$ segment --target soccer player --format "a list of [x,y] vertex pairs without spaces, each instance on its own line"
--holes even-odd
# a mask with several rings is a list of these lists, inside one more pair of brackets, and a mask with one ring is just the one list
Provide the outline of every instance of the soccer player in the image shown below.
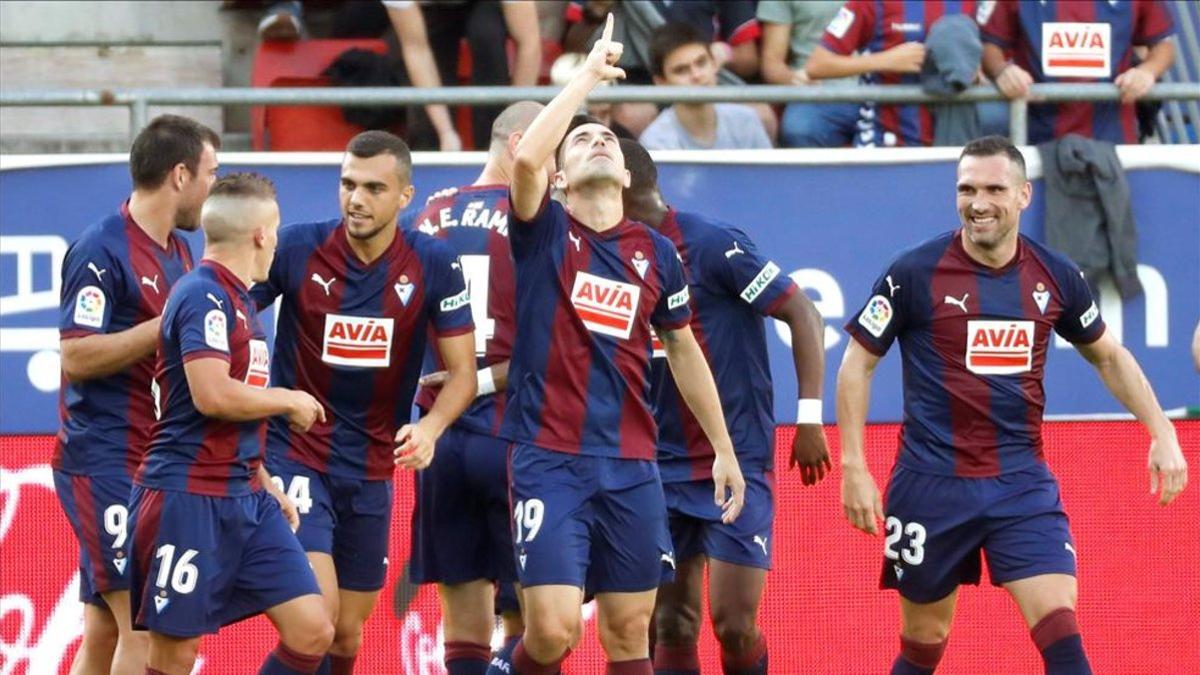
[[263,332],[248,291],[249,284],[265,278],[275,251],[279,215],[273,184],[256,174],[233,174],[216,181],[201,216],[206,242],[203,260],[173,288],[162,319],[157,366],[152,386],[156,418],[152,440],[137,475],[130,502],[133,556],[131,604],[136,626],[151,631],[147,674],[187,675],[192,670],[202,634],[264,611],[278,630],[280,642],[258,671],[265,675],[314,672],[333,636],[314,577],[292,530],[296,523],[295,507],[271,482],[262,464],[267,417],[280,416],[300,433],[325,416],[321,405],[306,392],[268,387],[270,360]]
[[175,230],[194,231],[199,227],[201,207],[216,177],[219,137],[209,128],[183,116],[165,115],[153,119],[137,136],[129,153],[133,192],[115,214],[87,228],[69,250],[64,260],[60,328],[63,381],[60,402],[61,427],[52,461],[56,493],[80,545],[80,600],[85,603],[83,639],[73,662],[71,673],[140,674],[144,668],[147,645],[145,634],[132,631],[129,608],[129,574],[128,503],[133,476],[147,446],[154,413],[150,390],[161,313],[171,286],[193,266],[187,243]]
[[761,256],[748,236],[728,225],[666,206],[657,186],[657,171],[648,151],[635,141],[620,141],[632,184],[624,193],[625,214],[650,225],[673,242],[681,255],[689,285],[692,329],[714,373],[724,415],[747,486],[746,508],[736,522],[726,525],[710,498],[714,486],[707,472],[715,453],[690,410],[683,405],[666,363],[656,357],[651,370],[651,396],[659,432],[657,457],[663,483],[677,568],[674,581],[660,586],[655,613],[654,666],[658,672],[700,674],[698,647],[705,565],[709,572],[709,607],[725,673],[767,673],[766,642],[757,625],[757,611],[770,565],[774,503],[774,401],[763,317],[772,316],[789,326],[800,403],[790,465],[800,467],[803,484],[820,482],[831,467],[820,415],[824,360],[822,319],[810,300],[775,263]]
[[[585,122],[569,130],[573,115],[595,85],[624,75],[615,65],[623,47],[612,40],[612,16],[583,67],[537,117],[517,144],[510,193],[510,241],[515,259],[517,324],[509,378],[510,387],[501,434],[514,442],[510,460],[514,534],[527,630],[513,652],[512,671],[524,675],[555,673],[579,635],[584,587],[596,593],[600,639],[607,656],[609,673],[651,673],[647,634],[663,563],[674,565],[659,474],[654,461],[655,426],[647,401],[651,323],[657,328],[681,392],[715,449],[713,497],[727,523],[736,519],[742,507],[745,486],[720,411],[718,395],[703,354],[689,328],[688,292],[678,254],[670,241],[647,226],[624,218],[621,191],[630,181],[616,136],[603,125]],[[558,149],[553,185],[564,192],[566,205],[551,200],[545,166]]]
[[[510,586],[518,579],[509,522],[508,483],[508,442],[497,437],[505,405],[505,389],[515,327],[515,278],[508,236],[508,196],[516,144],[543,105],[521,101],[506,108],[493,122],[488,161],[473,184],[433,196],[414,222],[417,228],[452,245],[466,277],[474,323],[478,397],[438,442],[431,466],[416,475],[417,496],[412,529],[410,579],[417,583],[437,583],[442,610],[446,668],[450,675],[482,674],[490,665],[494,607],[504,616],[506,643],[498,657],[505,661],[523,630],[519,606],[513,603],[496,605],[494,582]],[[424,412],[432,408],[445,374],[436,350],[429,349],[416,405]]]
[[[994,136],[974,140],[963,149],[957,169],[957,207],[962,227],[904,251],[875,283],[870,300],[846,327],[851,336],[838,376],[837,415],[843,451],[842,500],[846,516],[855,527],[873,535],[882,519],[886,530],[881,586],[899,590],[902,622],[901,651],[890,672],[900,674],[932,673],[942,656],[953,618],[959,584],[980,582],[980,550],[986,551],[991,582],[1005,588],[1016,602],[1050,674],[1090,673],[1076,621],[1076,554],[1056,482],[1044,459],[1040,431],[1044,405],[1043,370],[1052,330],[1067,340],[1094,366],[1106,386],[1150,431],[1149,467],[1151,492],[1161,486],[1160,504],[1170,503],[1186,486],[1188,469],[1171,422],[1166,418],[1135,359],[1108,332],[1079,269],[1066,258],[1019,234],[1020,212],[1029,206],[1032,190],[1021,153],[1005,138]],[[872,372],[897,337],[903,350],[904,418],[900,448],[887,490],[886,512],[864,458],[863,437]]]
[[[340,176],[340,219],[287,226],[281,231],[279,250],[268,279],[250,292],[261,309],[282,295],[275,345],[276,367],[271,374],[274,385],[310,391],[330,413],[328,423],[317,424],[309,434],[295,434],[283,420],[272,420],[268,431],[267,467],[297,505],[302,519],[297,535],[313,566],[336,631],[328,665],[335,675],[350,673],[361,645],[363,624],[372,611],[385,580],[393,495],[392,476],[395,465],[419,470],[429,465],[438,438],[472,401],[476,391],[475,347],[470,305],[460,264],[448,245],[420,232],[399,230],[396,217],[412,198],[410,151],[403,140],[385,131],[364,131],[347,145]],[[415,425],[408,422],[430,330],[448,374],[436,402]]]

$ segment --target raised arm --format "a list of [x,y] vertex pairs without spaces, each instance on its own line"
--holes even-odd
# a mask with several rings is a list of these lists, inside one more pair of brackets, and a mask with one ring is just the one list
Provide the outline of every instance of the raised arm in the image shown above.
[[60,340],[61,363],[62,371],[68,382],[75,383],[108,376],[125,370],[139,361],[153,355],[156,350],[161,318],[155,317],[123,331],[105,334],[94,334]]
[[771,316],[787,325],[791,336],[792,354],[797,382],[799,405],[796,428],[789,463],[790,468],[799,467],[803,485],[813,485],[823,479],[831,467],[827,444],[822,423],[821,407],[824,372],[823,322],[820,315],[811,301],[801,290],[791,294]]
[[1101,379],[1109,390],[1147,429],[1151,436],[1148,464],[1151,495],[1161,490],[1159,502],[1165,506],[1182,492],[1187,483],[1187,464],[1179,445],[1174,426],[1162,410],[1150,385],[1132,354],[1106,332],[1100,338],[1089,344],[1077,344],[1076,348],[1096,369]]
[[878,524],[884,518],[880,492],[870,472],[865,458],[864,437],[870,394],[870,385],[879,357],[873,354],[852,338],[848,344],[837,376],[836,413],[841,444],[842,488],[842,501],[844,514],[854,527],[873,535],[878,533]]
[[623,78],[625,71],[612,65],[620,59],[623,48],[620,43],[612,42],[613,18],[609,13],[601,38],[594,45],[585,64],[532,122],[516,147],[511,188],[511,210],[521,220],[531,220],[537,213],[548,186],[548,179],[543,168],[556,149],[566,132],[571,119],[585,102],[587,96],[600,82]]
[[716,455],[712,471],[715,487],[714,501],[723,508],[722,521],[728,523],[733,522],[741,511],[744,501],[745,483],[725,423],[715,383],[706,359],[689,326],[676,329],[659,331],[671,372],[679,393],[696,418],[714,449]]

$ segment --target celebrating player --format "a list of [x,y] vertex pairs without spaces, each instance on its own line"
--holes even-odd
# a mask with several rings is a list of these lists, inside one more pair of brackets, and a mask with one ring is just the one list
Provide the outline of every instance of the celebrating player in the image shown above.
[[[543,105],[521,101],[506,108],[493,123],[488,159],[475,183],[432,198],[414,222],[421,231],[448,242],[458,255],[467,281],[474,323],[478,397],[438,442],[432,465],[416,475],[417,498],[413,520],[410,577],[416,583],[437,583],[442,610],[446,670],[453,675],[485,672],[491,658],[495,581],[507,586],[516,582],[516,566],[509,523],[507,442],[496,437],[505,405],[505,389],[515,327],[515,278],[508,236],[508,196],[515,146]],[[445,374],[436,351],[428,349],[425,376],[416,402],[423,412],[432,408]],[[519,607],[506,591],[498,608],[504,617],[506,644],[499,657],[506,662],[523,629]]]
[[63,385],[60,397],[61,427],[52,462],[56,493],[80,544],[80,600],[85,603],[83,639],[72,666],[72,673],[142,674],[148,644],[144,633],[132,632],[129,607],[129,548],[127,507],[134,474],[150,439],[154,410],[150,395],[160,318],[170,287],[193,266],[187,243],[174,230],[194,231],[199,227],[201,207],[216,177],[219,138],[212,130],[188,118],[165,114],[155,119],[137,135],[129,154],[133,192],[117,213],[86,229],[64,259],[60,327]]
[[757,611],[771,561],[770,550],[774,508],[774,441],[773,396],[763,316],[773,316],[789,326],[800,401],[790,465],[800,467],[803,484],[819,482],[831,467],[820,415],[824,361],[822,319],[810,300],[775,263],[761,257],[752,241],[743,232],[693,213],[676,211],[665,204],[657,186],[657,171],[647,150],[633,140],[619,141],[632,182],[623,194],[626,215],[651,225],[674,242],[682,258],[688,278],[693,332],[713,370],[724,414],[747,485],[746,508],[734,524],[723,523],[720,511],[711,503],[712,482],[707,473],[715,453],[690,410],[683,405],[666,364],[656,358],[651,369],[652,398],[658,430],[658,455],[677,565],[675,580],[660,587],[655,607],[655,670],[700,675],[698,649],[705,564],[709,566],[709,604],[725,673],[767,673],[766,641],[757,626]]
[[216,182],[201,214],[206,243],[204,257],[197,269],[182,278],[171,293],[162,321],[158,362],[152,386],[157,423],[130,500],[133,557],[131,605],[136,626],[151,631],[147,673],[186,675],[193,668],[202,634],[215,632],[222,626],[265,611],[278,630],[280,642],[261,667],[260,674],[314,673],[333,636],[315,579],[292,531],[297,519],[294,505],[271,482],[262,464],[267,417],[280,416],[300,433],[325,416],[320,404],[305,392],[267,387],[270,368],[268,349],[247,286],[266,277],[275,249],[279,215],[272,183],[256,174],[232,174]]
[[[1079,269],[1066,258],[1019,234],[1020,213],[1029,205],[1032,192],[1021,153],[1007,139],[992,136],[973,141],[964,148],[957,169],[957,207],[962,227],[903,252],[877,281],[864,309],[845,327],[852,336],[838,375],[837,414],[843,452],[842,500],[846,516],[856,528],[875,535],[880,519],[886,528],[882,586],[899,589],[902,621],[901,650],[891,673],[932,673],[944,652],[960,584],[980,581],[980,550],[986,551],[991,581],[1005,588],[1016,601],[1050,674],[1090,673],[1076,621],[1076,554],[1057,486],[1043,456],[1040,429],[1044,406],[1043,369],[1052,330],[1070,342],[1095,367],[1106,386],[1150,431],[1150,490],[1161,487],[1160,504],[1170,503],[1186,486],[1187,466],[1174,431],[1134,358],[1108,332]],[[897,337],[901,342],[904,376],[904,419],[900,450],[887,490],[886,513],[864,459],[863,437],[871,377],[877,363]]]
[[[383,131],[367,131],[351,139],[340,170],[340,219],[285,227],[281,232],[279,252],[267,281],[251,289],[260,309],[282,296],[275,346],[274,385],[310,391],[330,413],[329,422],[316,425],[310,434],[296,434],[281,420],[272,420],[268,434],[267,467],[297,505],[301,518],[298,536],[315,571],[337,632],[329,653],[332,674],[351,673],[362,639],[362,628],[385,581],[395,465],[421,470],[430,463],[438,438],[475,397],[476,381],[471,311],[460,265],[448,245],[420,232],[399,230],[396,218],[412,197],[410,150],[400,138]],[[416,425],[408,422],[430,327],[448,374],[437,400]]]
[[[516,147],[510,197],[510,238],[517,276],[516,327],[502,435],[515,442],[510,456],[514,533],[527,630],[513,652],[512,671],[524,675],[556,672],[579,636],[584,586],[597,594],[600,638],[612,673],[651,673],[647,633],[663,562],[674,565],[659,474],[654,459],[655,425],[647,402],[651,323],[657,328],[682,396],[693,410],[716,452],[712,467],[714,497],[727,523],[740,514],[745,486],[721,414],[717,393],[703,354],[689,329],[688,290],[674,245],[647,226],[624,219],[621,192],[630,181],[616,136],[601,124],[586,122],[569,129],[573,115],[595,85],[624,75],[615,65],[623,47],[612,40],[612,16],[583,67],[532,123]],[[559,171],[553,177],[554,186],[564,191],[566,205],[551,200],[545,166],[557,150]]]

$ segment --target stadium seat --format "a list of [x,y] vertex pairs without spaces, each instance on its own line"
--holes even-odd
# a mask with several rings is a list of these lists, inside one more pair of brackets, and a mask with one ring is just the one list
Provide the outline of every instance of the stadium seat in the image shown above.
[[[346,122],[339,107],[327,106],[256,106],[251,108],[251,137],[253,150],[291,151],[342,150],[349,139],[363,129]],[[321,73],[343,52],[356,48],[387,54],[387,44],[381,40],[305,40],[293,42],[260,42],[254,61],[251,83],[252,87],[323,87],[331,84]]]

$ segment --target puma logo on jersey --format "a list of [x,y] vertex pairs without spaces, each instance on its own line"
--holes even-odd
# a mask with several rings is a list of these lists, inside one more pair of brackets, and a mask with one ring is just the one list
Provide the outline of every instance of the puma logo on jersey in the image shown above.
[[966,302],[969,297],[969,293],[964,293],[964,294],[961,300],[949,295],[945,295],[943,302],[946,304],[952,304],[959,307],[964,313],[968,313]]
[[626,339],[630,337],[639,302],[641,288],[635,285],[606,278],[584,272],[577,272],[571,294],[571,302],[577,315],[589,331]]
[[1013,374],[1029,371],[1031,367],[1035,325],[1033,321],[968,320],[967,339],[966,364],[971,372],[990,375]]
[[1064,548],[1072,554],[1072,556],[1077,558],[1077,553],[1073,546],[1068,542],[1064,542]]
[[754,535],[753,540],[755,544],[759,545],[763,552],[764,556],[768,555],[767,542],[768,544],[768,538],[763,536],[758,535]]
[[393,337],[394,323],[393,318],[363,317],[334,314],[327,314],[324,329],[322,360],[327,363],[337,365],[367,367],[386,367],[390,365],[390,355]]
[[236,318],[242,322],[244,327],[248,329],[248,319],[244,313],[239,309],[235,309],[235,314]]
[[732,248],[724,252],[725,257],[728,259],[735,255],[742,254],[746,253],[740,248],[739,243],[735,240]]
[[328,280],[323,279],[319,274],[314,272],[309,279],[322,287],[327,297],[330,295],[330,286],[337,280],[335,277]]
[[581,245],[581,241],[579,237],[572,232],[568,232],[568,237],[574,245],[576,251],[579,253]]
[[675,558],[673,552],[670,552],[661,554],[660,561],[669,565],[673,570],[676,569],[676,565]]
[[158,286],[158,275],[155,275],[153,279],[151,279],[145,276],[141,276],[141,284],[152,287],[157,295],[160,292]]
[[223,301],[219,299],[211,293],[207,293],[206,297],[214,303],[215,303],[218,308],[223,310]]
[[96,266],[92,261],[87,264],[88,269],[93,272],[99,281],[102,281],[102,275],[108,271],[106,268],[101,269]]
[[895,293],[901,286],[897,284],[894,284],[891,275],[887,275],[885,278],[887,284],[889,288],[889,296],[894,297]]

